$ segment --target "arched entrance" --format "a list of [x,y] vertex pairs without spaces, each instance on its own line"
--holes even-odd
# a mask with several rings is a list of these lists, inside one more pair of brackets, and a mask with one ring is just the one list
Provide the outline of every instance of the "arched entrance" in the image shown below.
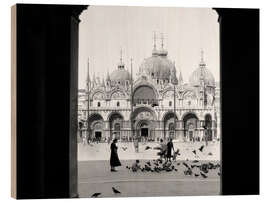
[[196,138],[198,133],[197,129],[198,125],[197,127],[198,120],[197,116],[193,113],[189,113],[185,115],[183,119],[184,125],[184,136],[187,142],[188,141],[195,141]]
[[140,137],[146,140],[148,139],[149,135],[149,127],[150,129],[149,121],[145,120],[140,120],[142,121],[139,121],[136,128]]
[[142,140],[146,141],[153,140],[155,136],[154,129],[154,123],[156,119],[156,116],[153,110],[147,107],[138,107],[140,108],[136,108],[131,116],[131,117],[133,128],[135,132],[134,136],[136,136]]
[[212,141],[213,140],[212,129],[212,118],[210,114],[207,114],[205,117],[205,126],[207,129],[207,137],[208,141]]
[[175,139],[176,137],[176,131],[175,133],[176,124],[178,120],[177,116],[172,112],[167,112],[169,113],[166,113],[163,119],[164,131],[164,138],[168,138],[169,137]]
[[120,140],[122,139],[121,132],[122,125],[123,121],[124,120],[122,115],[118,112],[114,112],[110,115],[109,116],[109,139],[111,140],[115,138],[119,139]]
[[96,114],[91,114],[88,119],[88,127],[89,133],[88,140],[92,140],[101,141],[103,136],[103,131],[104,125],[102,116],[100,114],[94,113]]

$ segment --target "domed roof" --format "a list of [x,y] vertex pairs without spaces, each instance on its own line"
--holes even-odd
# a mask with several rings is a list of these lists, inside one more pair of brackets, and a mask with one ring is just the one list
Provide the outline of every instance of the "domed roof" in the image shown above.
[[209,69],[207,68],[206,68],[205,64],[200,64],[200,67],[195,70],[190,77],[189,80],[191,86],[199,86],[201,78],[203,78],[204,82],[206,86],[210,86],[215,87],[215,80],[213,75]]
[[113,71],[110,75],[110,77],[111,81],[120,82],[118,81],[122,82],[123,81],[130,80],[131,77],[129,72],[123,68],[120,69],[119,67],[118,69]]
[[150,57],[145,59],[141,65],[140,68],[143,72],[144,71],[150,76],[157,79],[170,79],[171,70],[175,67],[174,66],[173,62],[169,60],[166,56],[154,55],[153,55]]

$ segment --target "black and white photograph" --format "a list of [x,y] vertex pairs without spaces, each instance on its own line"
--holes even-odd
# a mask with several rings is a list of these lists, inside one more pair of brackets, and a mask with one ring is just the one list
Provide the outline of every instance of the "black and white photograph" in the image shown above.
[[93,197],[134,197],[200,195],[221,195],[221,141],[222,137],[221,130],[220,68],[220,50],[218,14],[213,8],[147,7],[123,6],[90,6],[80,14],[79,35],[78,72],[78,119],[77,142],[78,178],[78,194],[80,198]]

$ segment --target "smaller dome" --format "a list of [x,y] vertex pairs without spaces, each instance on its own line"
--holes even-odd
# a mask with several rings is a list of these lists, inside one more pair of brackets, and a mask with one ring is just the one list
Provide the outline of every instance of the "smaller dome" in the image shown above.
[[213,75],[209,69],[205,67],[205,64],[200,64],[200,67],[195,70],[190,77],[189,80],[191,86],[200,86],[201,77],[202,79],[203,77],[204,82],[206,86],[210,86],[215,87],[215,80]]
[[113,71],[110,75],[110,77],[111,81],[118,82],[122,82],[128,80],[130,80],[131,77],[129,72],[123,68],[122,69],[118,68],[117,70]]

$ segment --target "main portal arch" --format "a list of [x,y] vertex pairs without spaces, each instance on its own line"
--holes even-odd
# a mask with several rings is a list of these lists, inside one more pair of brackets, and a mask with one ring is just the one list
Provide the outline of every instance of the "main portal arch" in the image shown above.
[[154,130],[155,128],[155,123],[157,119],[157,117],[155,113],[151,108],[145,107],[139,107],[135,109],[131,116],[132,127],[135,133],[133,135],[144,140],[153,140],[155,136]]

